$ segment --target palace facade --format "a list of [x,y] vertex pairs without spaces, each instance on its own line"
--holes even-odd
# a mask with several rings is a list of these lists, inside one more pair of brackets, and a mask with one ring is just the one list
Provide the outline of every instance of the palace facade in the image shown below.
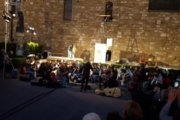
[[[94,51],[95,43],[106,43],[106,39],[111,38],[112,40],[112,47],[110,47],[112,54],[111,61],[115,61],[121,58],[130,57],[133,62],[133,58],[141,55],[142,54],[146,54],[146,59],[150,56],[156,61],[171,65],[180,66],[180,16],[178,11],[165,11],[157,10],[153,11],[149,10],[149,0],[72,0],[72,3],[66,1],[69,0],[21,0],[21,10],[24,15],[24,25],[26,29],[29,25],[30,26],[34,27],[37,34],[36,36],[31,36],[31,41],[37,42],[44,45],[44,49],[50,50],[55,53],[59,53],[63,56],[67,56],[67,49],[70,44],[76,44],[77,48],[76,57],[81,57],[81,56],[85,50],[89,51],[91,56],[90,59],[93,60],[94,58]],[[112,9],[112,15],[113,19],[109,22],[102,22],[106,18],[102,15],[108,14],[106,12],[107,2],[111,2],[113,4]],[[4,41],[4,35],[5,23],[3,19],[0,19],[1,24],[0,31],[0,41]],[[18,18],[13,19],[13,35],[12,35],[16,43],[16,30]],[[24,31],[24,36],[23,41],[29,41],[30,35]],[[4,1],[0,0],[0,9],[3,13],[4,7]],[[103,23],[103,29],[101,28]],[[124,54],[125,51],[128,54]],[[65,5],[65,1],[67,2]]]

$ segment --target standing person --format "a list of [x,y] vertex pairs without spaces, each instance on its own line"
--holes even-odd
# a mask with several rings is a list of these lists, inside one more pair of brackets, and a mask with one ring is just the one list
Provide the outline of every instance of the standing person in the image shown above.
[[68,58],[71,58],[72,56],[72,51],[73,45],[70,45],[68,48]]
[[72,50],[72,58],[75,58],[76,46],[77,45],[73,45]]
[[48,55],[47,50],[44,50],[43,55],[43,59],[47,59]]
[[8,57],[11,61],[14,56],[14,52],[12,51],[10,51],[8,55]]
[[90,73],[90,70],[94,71],[93,70],[93,69],[89,61],[82,67],[82,75],[83,77],[81,83],[81,87],[80,91],[83,91],[83,85],[85,80],[86,80],[85,85],[84,91],[85,90],[86,91],[87,90]]
[[1,49],[0,56],[0,69],[3,69],[4,61],[5,53],[4,49]]
[[13,69],[13,68],[10,62],[11,62],[10,59],[6,59],[5,68],[6,72],[8,75],[8,77],[11,77],[11,73]]

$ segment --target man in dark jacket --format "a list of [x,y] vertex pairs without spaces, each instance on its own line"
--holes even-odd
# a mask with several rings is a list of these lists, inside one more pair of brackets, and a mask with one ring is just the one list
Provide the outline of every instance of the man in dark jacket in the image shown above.
[[85,85],[84,91],[85,90],[86,91],[87,90],[90,73],[90,70],[94,71],[93,70],[93,69],[89,61],[82,67],[82,75],[83,77],[81,83],[81,87],[80,91],[83,91],[83,85],[85,80],[86,80]]

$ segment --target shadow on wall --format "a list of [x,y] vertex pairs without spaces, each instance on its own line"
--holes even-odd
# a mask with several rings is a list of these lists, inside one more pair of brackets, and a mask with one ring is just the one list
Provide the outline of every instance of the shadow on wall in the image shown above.
[[84,60],[89,61],[91,56],[90,51],[86,50],[85,50],[81,53],[80,57]]

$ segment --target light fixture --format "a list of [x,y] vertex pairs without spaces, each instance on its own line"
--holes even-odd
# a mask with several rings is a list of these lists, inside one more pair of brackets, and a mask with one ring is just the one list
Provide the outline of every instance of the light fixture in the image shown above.
[[30,40],[28,41],[31,41],[33,35],[36,36],[37,35],[35,31],[34,32],[35,28],[34,27],[28,26],[26,30],[26,31],[30,36]]
[[7,14],[4,10],[3,13],[2,17],[6,22],[10,22],[11,18],[8,12]]
[[12,17],[8,16],[3,15],[2,17],[6,22],[10,22],[11,18]]
[[33,32],[34,35],[36,35],[36,32]]
[[9,22],[10,22],[11,18],[10,16],[6,16],[6,20],[4,21]]

